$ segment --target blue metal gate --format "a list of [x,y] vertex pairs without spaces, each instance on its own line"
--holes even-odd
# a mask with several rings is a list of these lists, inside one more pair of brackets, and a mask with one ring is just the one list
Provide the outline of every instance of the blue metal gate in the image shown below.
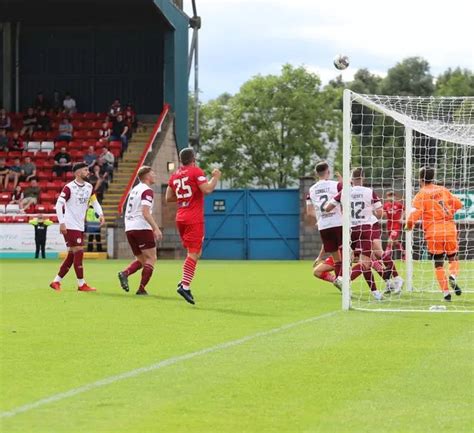
[[217,190],[211,195],[207,197],[205,203],[206,235],[203,250],[203,257],[210,259],[280,259],[290,260],[299,258],[299,190],[286,190]]

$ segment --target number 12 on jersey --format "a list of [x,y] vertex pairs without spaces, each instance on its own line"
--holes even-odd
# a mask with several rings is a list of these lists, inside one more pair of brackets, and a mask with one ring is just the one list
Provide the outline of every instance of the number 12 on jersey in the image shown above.
[[191,186],[186,184],[186,183],[189,179],[189,177],[184,177],[182,178],[173,180],[173,184],[174,184],[176,188],[175,192],[178,199],[186,199],[192,196],[192,191]]

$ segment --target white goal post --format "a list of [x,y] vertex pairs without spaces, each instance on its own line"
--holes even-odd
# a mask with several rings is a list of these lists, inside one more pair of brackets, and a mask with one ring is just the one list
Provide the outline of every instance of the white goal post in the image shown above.
[[[342,308],[378,311],[444,311],[467,312],[474,311],[474,97],[426,97],[361,95],[346,89],[344,93],[343,130],[343,191],[342,195],[343,221],[343,271]],[[358,258],[353,256],[351,248],[351,171],[356,167],[362,167],[364,171],[364,186],[372,188],[385,204],[386,196],[403,206],[402,227],[411,211],[413,198],[419,190],[419,171],[421,167],[435,168],[435,184],[444,186],[462,202],[462,208],[454,214],[459,246],[457,259],[445,257],[446,280],[449,284],[452,297],[451,302],[446,302],[435,272],[433,257],[428,248],[421,223],[417,223],[412,231],[400,231],[397,239],[397,230],[391,232],[389,248],[387,228],[393,227],[393,220],[388,225],[385,215],[381,222],[384,257],[393,258],[396,269],[405,282],[400,293],[391,292],[392,282],[378,277],[375,267],[372,271],[379,291],[385,293],[383,299],[375,299],[363,278],[351,279],[351,271]],[[457,286],[462,289],[462,295],[456,296],[453,290]]]

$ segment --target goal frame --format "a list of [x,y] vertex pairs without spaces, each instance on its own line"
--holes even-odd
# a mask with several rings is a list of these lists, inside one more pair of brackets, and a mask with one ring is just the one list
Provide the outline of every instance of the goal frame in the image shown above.
[[[350,209],[351,170],[352,146],[352,105],[353,101],[357,102],[370,109],[384,115],[389,116],[403,125],[405,129],[404,141],[405,145],[405,161],[404,165],[405,173],[404,197],[406,214],[410,213],[412,204],[413,194],[413,127],[405,124],[394,111],[394,115],[387,109],[383,109],[373,102],[349,89],[345,89],[343,95],[343,138],[342,157],[343,165],[342,169],[343,183],[341,205],[343,209]],[[347,311],[356,308],[352,307],[350,274],[351,270],[351,261],[346,258],[351,257],[351,223],[350,212],[343,212],[342,279],[342,310]],[[405,234],[405,250],[406,254],[405,269],[405,291],[413,292],[413,232],[408,230]],[[378,312],[433,312],[426,309],[406,309],[408,310],[389,308],[357,308],[359,310]],[[442,310],[446,312],[472,313],[472,310]]]

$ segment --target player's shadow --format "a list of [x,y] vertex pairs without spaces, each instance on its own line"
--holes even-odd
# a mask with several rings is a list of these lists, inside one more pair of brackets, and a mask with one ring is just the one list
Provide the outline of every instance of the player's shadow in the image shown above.
[[[156,294],[150,293],[146,296],[138,296],[133,292],[126,293],[122,292],[113,293],[109,292],[97,292],[97,295],[102,296],[112,297],[125,299],[125,298],[142,301],[148,299],[155,299],[159,301],[174,302],[179,302],[185,304],[184,300],[177,296],[168,296],[160,294]],[[206,311],[232,315],[246,317],[269,317],[273,315],[268,314],[237,310],[228,308],[216,308],[197,305],[194,306],[184,305],[197,311]]]
[[183,302],[179,297],[165,296],[158,294],[154,294],[149,292],[147,296],[138,296],[133,292],[125,293],[127,292],[119,292],[115,293],[105,292],[98,292],[97,295],[104,296],[120,298],[129,298],[142,300],[143,299],[157,299],[161,301],[166,301]]
[[195,306],[194,309],[196,310],[214,312],[225,314],[240,316],[249,317],[268,317],[273,315],[262,313],[258,313],[254,312],[237,310],[233,309],[223,308],[217,308],[207,307]]

